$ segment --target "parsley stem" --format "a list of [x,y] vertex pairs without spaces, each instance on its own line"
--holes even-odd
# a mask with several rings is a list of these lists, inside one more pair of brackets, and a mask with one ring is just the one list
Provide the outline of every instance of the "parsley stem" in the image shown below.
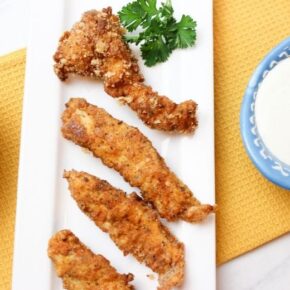
[[166,6],[171,7],[172,7],[172,1],[170,0],[166,0]]
[[139,39],[139,36],[137,35],[125,35],[124,37],[126,41],[132,42],[130,41],[135,42]]

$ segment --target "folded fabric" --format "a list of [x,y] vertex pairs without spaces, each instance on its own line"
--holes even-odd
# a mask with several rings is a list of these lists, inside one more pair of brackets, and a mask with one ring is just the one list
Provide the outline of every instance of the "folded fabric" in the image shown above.
[[217,202],[219,206],[219,211],[217,215],[217,262],[220,264],[257,247],[285,233],[290,231],[290,192],[277,187],[262,177],[249,159],[243,147],[240,135],[239,120],[240,108],[244,92],[248,82],[255,68],[265,55],[282,40],[290,35],[290,6],[288,0],[215,0],[214,5],[215,84],[215,106],[216,168],[216,186]]

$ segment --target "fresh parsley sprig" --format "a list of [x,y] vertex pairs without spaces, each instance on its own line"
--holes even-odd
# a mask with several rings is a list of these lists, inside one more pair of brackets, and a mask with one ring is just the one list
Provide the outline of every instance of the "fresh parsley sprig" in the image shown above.
[[178,23],[174,17],[174,10],[172,6],[171,0],[167,0],[157,9],[157,0],[135,0],[122,8],[118,15],[123,26],[130,32],[142,30],[137,34],[129,34],[125,35],[125,40],[130,43],[140,44],[142,56],[147,66],[153,66],[158,63],[165,62],[169,57],[173,50],[180,48],[186,48],[194,45],[196,38],[196,23],[189,15],[183,15]]

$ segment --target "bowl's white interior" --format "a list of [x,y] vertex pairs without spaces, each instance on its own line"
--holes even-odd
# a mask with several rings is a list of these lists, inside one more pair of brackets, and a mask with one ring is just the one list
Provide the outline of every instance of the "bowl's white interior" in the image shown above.
[[290,166],[290,57],[278,63],[271,71],[270,71],[261,84],[257,94],[255,106],[255,117],[258,131],[265,145],[274,156],[284,163]]

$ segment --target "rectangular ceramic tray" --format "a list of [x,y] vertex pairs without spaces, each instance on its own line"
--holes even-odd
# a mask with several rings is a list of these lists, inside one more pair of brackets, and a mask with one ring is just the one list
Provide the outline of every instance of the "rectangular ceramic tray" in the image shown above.
[[[196,47],[190,49],[175,51],[167,63],[151,68],[144,67],[137,48],[133,48],[140,61],[139,62],[147,83],[160,93],[167,95],[177,102],[192,98],[199,104],[198,115],[200,125],[194,136],[173,136],[150,129],[143,124],[133,112],[105,93],[101,82],[92,81],[76,78],[62,84],[54,74],[52,56],[56,49],[58,40],[63,31],[70,28],[74,22],[78,21],[84,11],[91,9],[100,9],[110,5],[116,13],[128,0],[117,1],[109,0],[62,0],[39,1],[33,0],[30,3],[30,27],[27,60],[19,175],[13,281],[13,290],[62,290],[61,281],[57,276],[47,255],[47,243],[52,234],[61,229],[70,229],[89,247],[95,252],[105,255],[121,274],[130,272],[135,275],[134,285],[140,290],[156,289],[157,280],[151,280],[147,277],[152,271],[134,260],[131,256],[124,257],[107,235],[99,230],[79,209],[70,196],[66,182],[62,177],[64,169],[73,169],[86,171],[107,180],[115,186],[129,192],[134,190],[113,170],[106,167],[97,159],[62,137],[60,133],[60,116],[69,97],[84,97],[90,102],[104,108],[115,117],[139,128],[152,142],[171,168],[193,191],[202,202],[215,203],[214,182],[214,132],[213,89],[212,0],[199,1],[172,0],[178,18],[183,13],[190,14],[196,19],[198,26]],[[201,224],[193,225],[183,222],[167,224],[171,230],[186,246],[186,278],[182,290],[215,290],[215,221],[213,215]]]

